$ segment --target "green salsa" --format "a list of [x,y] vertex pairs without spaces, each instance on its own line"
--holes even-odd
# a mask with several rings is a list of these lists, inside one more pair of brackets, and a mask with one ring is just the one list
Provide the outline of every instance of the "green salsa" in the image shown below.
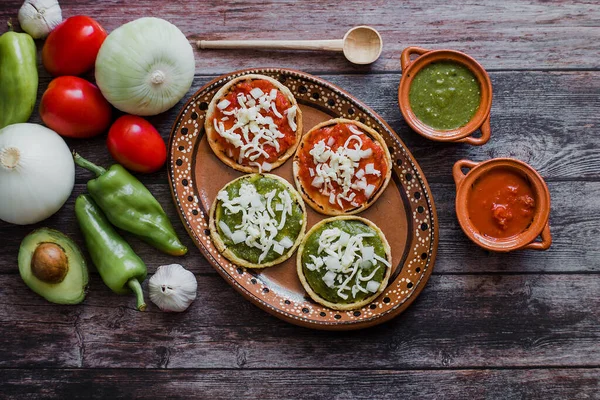
[[[378,233],[373,229],[361,221],[353,220],[336,220],[324,224],[311,234],[305,241],[303,252],[301,258],[303,271],[307,282],[314,292],[327,301],[338,304],[347,304],[359,302],[374,294],[371,292],[365,293],[361,291],[357,291],[354,295],[349,290],[344,292],[348,297],[345,299],[337,294],[339,289],[328,287],[323,278],[328,271],[323,265],[320,269],[310,270],[307,266],[314,262],[310,255],[323,257],[328,255],[323,251],[318,254],[319,246],[319,240],[323,232],[328,229],[337,228],[344,232],[348,233],[351,237],[362,233],[373,234],[371,237],[363,237],[362,242],[364,246],[372,246],[376,255],[384,259],[387,259],[384,245]],[[371,280],[381,283],[386,275],[387,267],[381,261],[377,261],[360,269],[362,277],[367,277],[377,269]],[[351,274],[341,274],[344,280]]]
[[409,93],[410,105],[416,117],[431,128],[442,130],[452,130],[466,125],[475,114],[480,104],[481,91],[478,80],[468,68],[458,63],[447,61],[442,61],[429,64],[418,72],[412,81]]
[[[262,201],[266,201],[264,196],[276,189],[276,193],[271,202],[272,208],[274,211],[276,221],[281,221],[285,209],[281,211],[274,210],[278,204],[284,204],[278,195],[282,192],[288,192],[292,200],[292,215],[286,215],[286,220],[283,228],[279,230],[276,236],[274,237],[275,241],[280,241],[286,237],[295,242],[303,227],[304,215],[302,207],[298,203],[297,195],[289,191],[288,187],[278,180],[262,175],[256,174],[245,177],[227,185],[224,189],[227,193],[230,199],[238,197],[242,184],[249,183],[255,187],[257,192],[261,195]],[[231,213],[223,206],[223,202],[219,201],[216,208],[216,224],[218,232],[225,245],[238,257],[252,263],[259,263],[259,258],[264,251],[254,246],[250,246],[243,241],[237,244],[224,232],[219,223],[220,220],[225,223],[231,231],[235,231],[237,226],[242,223],[243,212]],[[282,256],[271,248],[260,263],[267,263]]]

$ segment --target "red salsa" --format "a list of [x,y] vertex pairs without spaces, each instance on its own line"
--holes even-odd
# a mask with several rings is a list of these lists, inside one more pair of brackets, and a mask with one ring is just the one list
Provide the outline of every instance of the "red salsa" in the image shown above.
[[[361,132],[360,137],[362,141],[361,150],[371,149],[371,153],[368,157],[360,159],[354,169],[355,173],[352,179],[352,183],[365,179],[367,185],[373,185],[372,194],[377,193],[384,181],[388,170],[388,162],[384,151],[379,143],[371,138],[355,125],[354,133],[347,124],[340,123],[324,127],[311,133],[310,137],[306,138],[308,144],[298,152],[298,157],[301,167],[298,174],[304,188],[310,196],[322,204],[328,204],[332,207],[341,210],[353,209],[364,204],[372,196],[367,196],[365,189],[353,188],[349,192],[353,200],[341,199],[342,208],[336,199],[333,203],[329,200],[331,192],[339,194],[343,192],[343,187],[334,181],[330,182],[333,190],[329,191],[323,187],[316,187],[312,185],[317,165],[313,156],[309,153],[318,142],[324,141],[333,152],[344,146],[349,138],[356,135],[357,130]],[[378,173],[365,173],[368,164],[372,164],[372,166]],[[357,171],[363,172],[356,176]]]
[[[224,110],[228,112],[240,107],[238,100],[238,94],[249,95],[252,89],[257,88],[261,89],[265,93],[270,93],[272,89],[277,89],[277,94],[275,101],[276,108],[281,116],[279,118],[272,109],[267,111],[262,110],[260,115],[271,117],[284,137],[279,139],[278,138],[279,150],[270,145],[264,145],[264,150],[269,156],[260,155],[254,162],[260,164],[263,162],[275,163],[296,141],[296,132],[290,127],[285,111],[291,107],[291,103],[282,92],[278,90],[272,83],[266,80],[253,80],[250,82],[241,82],[234,87],[224,99],[228,100],[230,104],[224,109],[216,108],[215,117],[218,121],[222,121],[226,130],[231,129],[236,122],[235,117],[224,114]],[[222,148],[226,150],[228,157],[234,160],[239,161],[240,148],[237,148],[224,137],[217,135],[216,139]],[[242,136],[242,140],[245,144],[253,140],[253,133],[248,134],[248,142],[239,128],[234,131]],[[248,166],[251,161],[247,158],[243,158],[240,164]]]
[[512,237],[527,229],[533,220],[536,205],[533,190],[529,182],[520,174],[512,169],[504,168],[498,168],[486,173],[475,182],[467,200],[467,205],[469,217],[474,226],[479,230],[481,234],[489,237],[501,239]]

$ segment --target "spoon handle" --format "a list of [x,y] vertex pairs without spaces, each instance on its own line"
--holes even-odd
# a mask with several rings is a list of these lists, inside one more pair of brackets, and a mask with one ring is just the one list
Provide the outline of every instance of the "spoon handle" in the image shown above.
[[214,41],[204,40],[197,41],[197,47],[200,49],[281,49],[304,50],[343,51],[343,39],[337,40],[218,40]]

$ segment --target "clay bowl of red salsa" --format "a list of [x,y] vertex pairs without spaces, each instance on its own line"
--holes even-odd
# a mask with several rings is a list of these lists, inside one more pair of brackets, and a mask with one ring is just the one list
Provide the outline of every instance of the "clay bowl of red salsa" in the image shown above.
[[[401,63],[402,75],[398,91],[399,106],[405,120],[414,131],[431,140],[443,142],[462,142],[474,145],[484,145],[491,137],[490,121],[490,113],[492,101],[492,86],[488,73],[476,60],[464,53],[450,49],[429,50],[418,47],[407,47],[401,54]],[[482,131],[479,137],[472,136],[478,130]],[[416,59],[410,60],[416,54]]]
[[[521,249],[547,250],[550,246],[552,241],[549,225],[550,199],[549,191],[542,177],[529,165],[521,161],[508,158],[497,158],[479,163],[468,160],[460,160],[453,165],[453,176],[457,187],[456,202],[456,213],[462,229],[471,240],[487,250],[505,252]],[[471,169],[467,174],[463,173],[463,169]],[[541,240],[535,240],[541,235]]]

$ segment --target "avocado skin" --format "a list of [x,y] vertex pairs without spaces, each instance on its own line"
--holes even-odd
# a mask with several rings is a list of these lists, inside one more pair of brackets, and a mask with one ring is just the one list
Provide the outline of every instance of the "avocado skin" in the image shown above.
[[[50,302],[58,304],[76,304],[81,303],[84,299],[86,294],[88,282],[88,269],[85,259],[76,243],[67,236],[60,232],[49,228],[40,228],[27,235],[23,240],[20,247],[18,258],[19,271],[22,279],[30,289]],[[31,268],[31,260],[34,252],[38,246],[43,243],[53,243],[58,245],[65,251],[69,265],[67,274],[60,283],[48,283],[40,280],[33,275]]]

